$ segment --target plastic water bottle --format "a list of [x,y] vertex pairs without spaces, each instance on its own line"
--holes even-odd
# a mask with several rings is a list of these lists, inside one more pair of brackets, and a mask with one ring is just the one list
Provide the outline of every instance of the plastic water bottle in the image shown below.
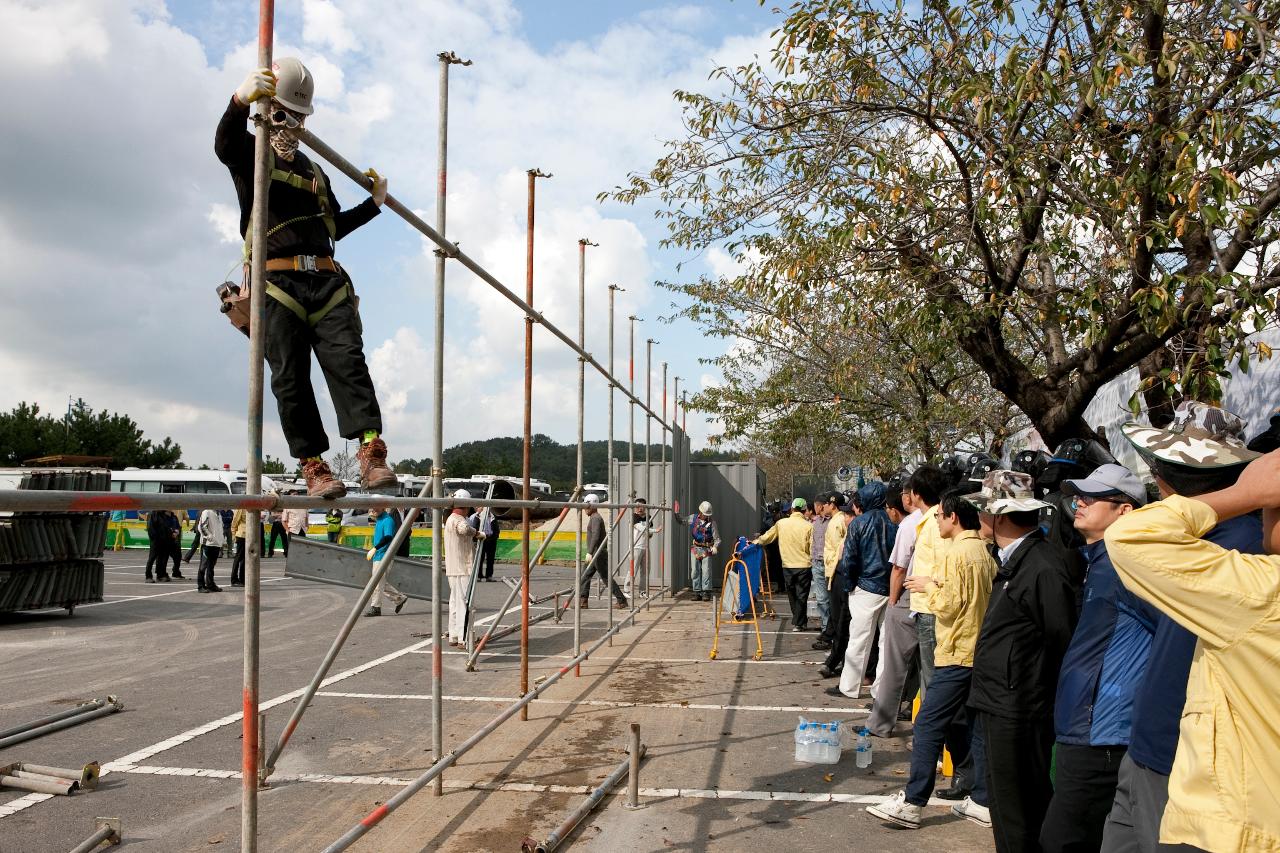
[[872,762],[873,750],[870,738],[869,731],[865,726],[859,729],[856,745],[856,767],[861,768],[869,768]]
[[809,729],[809,724],[801,718],[801,721],[795,731],[795,760],[802,762],[810,762],[812,759],[811,754],[812,750],[813,734]]
[[823,725],[823,748],[822,763],[834,764],[838,763],[841,751],[839,725],[836,721]]

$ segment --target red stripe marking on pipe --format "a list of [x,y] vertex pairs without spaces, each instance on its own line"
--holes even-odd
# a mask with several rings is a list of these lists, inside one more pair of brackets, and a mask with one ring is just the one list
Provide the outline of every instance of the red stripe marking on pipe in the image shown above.
[[130,498],[118,493],[105,493],[107,494],[89,495],[73,499],[69,505],[69,511],[105,511],[118,508],[127,509],[138,509],[137,499]]
[[291,719],[283,731],[281,740],[282,744],[288,741],[295,730],[297,725],[297,719]]
[[386,805],[382,805],[377,808],[361,821],[361,825],[367,827],[371,827],[377,824],[389,811]]
[[257,697],[253,690],[245,688],[242,695],[242,728],[243,732],[242,773],[244,779],[256,778],[257,774],[259,749],[257,723]]

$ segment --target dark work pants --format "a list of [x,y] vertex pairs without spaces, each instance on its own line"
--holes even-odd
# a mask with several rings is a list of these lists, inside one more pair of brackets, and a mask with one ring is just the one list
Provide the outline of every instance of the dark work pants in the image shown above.
[[244,581],[246,550],[246,538],[242,537],[235,538],[235,548],[231,571],[231,583],[243,585]]
[[289,535],[280,521],[272,521],[266,556],[270,557],[274,556],[277,539],[281,540],[283,552],[286,557],[288,553]]
[[[970,713],[966,707],[973,668],[961,666],[944,666],[936,670],[934,678],[914,724],[909,780],[906,787],[906,801],[918,805],[926,805],[935,788],[937,763],[941,758],[944,746],[950,751],[953,762],[957,767],[968,760],[971,740]],[[976,802],[988,801],[983,780],[975,780],[973,796]]]
[[1105,824],[1114,800],[1120,763],[1127,751],[1126,746],[1091,746],[1058,743],[1056,749],[1054,791],[1041,831],[1040,842],[1043,853],[1096,853],[1101,849]]
[[607,582],[616,601],[622,606],[626,606],[627,600],[620,587],[609,575],[608,569],[609,561],[609,554],[607,547],[601,550],[594,563],[585,568],[579,590],[580,597],[586,599],[589,595],[593,575],[598,574],[603,581]]
[[173,567],[172,572],[175,576],[180,574],[180,570],[182,553],[180,541],[176,539],[171,539],[163,544],[162,553],[156,568],[157,576],[161,576],[165,575],[168,561],[172,559]]
[[987,784],[997,853],[1039,853],[1040,832],[1053,792],[1050,777],[1050,765],[1054,739],[1052,715],[1032,720],[1016,720],[978,711],[983,747],[982,762],[975,761],[975,774],[984,773]]
[[807,603],[811,584],[812,574],[811,567],[806,566],[802,568],[786,568],[783,573],[792,616],[792,627],[807,628]]
[[[839,573],[832,576],[829,590],[829,617],[826,625],[821,632],[819,639],[832,643],[836,642],[839,629],[839,624],[842,620],[847,621],[847,592],[840,594],[845,589]],[[839,599],[846,599],[842,605]]]
[[161,561],[161,566],[160,570],[163,574],[167,560],[162,560],[162,555],[165,553],[161,543],[153,539],[150,541],[148,558],[145,569],[145,578],[153,578],[153,567],[157,561]]
[[842,577],[838,572],[832,579],[828,628],[831,637],[825,631],[822,637],[832,643],[832,647],[824,663],[825,668],[832,673],[837,673],[842,670],[849,639],[850,617],[848,607],[848,592]]
[[[493,578],[497,547],[499,538],[498,531],[495,530],[491,536],[487,536],[481,545],[481,576],[487,580]],[[601,552],[601,558],[598,559],[597,564],[602,567],[607,565],[607,549]]]
[[[271,369],[271,386],[290,451],[295,458],[317,457],[329,449],[311,381],[312,353],[320,365],[333,402],[340,434],[346,439],[360,438],[366,430],[382,431],[382,422],[373,384],[363,352],[362,330],[355,304],[350,298],[331,309],[313,328],[277,299],[266,299],[266,357]],[[318,311],[347,281],[343,275],[334,273],[271,272],[268,279],[299,302],[309,312]]]
[[327,531],[327,538],[328,542],[336,544],[339,543],[340,531]]
[[197,585],[198,589],[212,588],[216,585],[214,581],[214,569],[221,552],[221,546],[203,546],[201,560],[197,577]]

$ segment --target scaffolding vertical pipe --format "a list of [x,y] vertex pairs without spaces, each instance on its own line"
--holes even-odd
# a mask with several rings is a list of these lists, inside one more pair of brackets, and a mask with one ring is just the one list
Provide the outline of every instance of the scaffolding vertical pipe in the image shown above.
[[682,417],[681,428],[687,435],[687,391],[685,391],[681,403]]
[[[652,472],[651,463],[651,431],[652,419],[651,415],[652,367],[652,349],[656,341],[650,338],[646,340],[645,401],[645,452],[646,492],[650,489]],[[651,533],[653,522],[652,512],[647,510],[645,530],[645,566],[644,593],[647,598],[650,592],[653,537]]]
[[[661,437],[660,492],[660,504],[664,506],[668,504],[667,485],[668,481],[667,460],[667,388],[668,362],[662,362],[662,414],[659,420]],[[671,525],[675,523],[677,516],[674,510],[668,514],[664,524],[659,546],[659,563],[660,567],[659,580],[660,591],[665,595],[666,589],[665,560],[668,542],[675,540],[667,538],[675,532]]]
[[[443,655],[442,632],[443,612],[442,589],[443,585],[442,510],[435,506],[432,511],[431,613],[432,625],[431,693],[432,757],[437,762],[443,755],[443,726],[442,685]],[[435,336],[433,351],[433,402],[432,495],[436,498],[443,498],[443,410],[446,259],[445,252],[437,248],[435,254]],[[436,229],[443,236],[446,232],[449,68],[451,64],[470,65],[470,61],[461,61],[452,51],[439,53],[437,168]],[[434,780],[433,795],[440,796],[444,793],[442,774]]]
[[[263,458],[262,446],[265,337],[265,265],[267,249],[268,199],[270,180],[270,150],[267,120],[270,105],[268,99],[259,99],[256,112],[254,184],[250,268],[250,324],[247,431],[246,495],[261,495]],[[241,848],[244,853],[257,853],[257,842],[259,741],[258,734],[260,633],[260,598],[261,542],[258,536],[251,535],[246,538],[245,587],[243,610]],[[274,30],[274,0],[259,0],[258,68],[271,68]],[[250,510],[247,515],[248,530],[261,530],[260,511]]]
[[[610,502],[620,502],[616,493],[617,486],[614,468],[614,392],[616,384],[614,356],[615,352],[615,297],[617,292],[624,289],[612,283],[609,288],[608,327],[608,361],[609,367],[607,453],[609,496]],[[610,598],[608,609],[608,625],[611,630],[613,625],[612,585],[614,581],[613,561],[620,556],[617,544],[622,539],[614,533],[619,519],[614,519],[615,523],[610,526],[610,558],[605,561],[605,567],[607,571],[606,585],[606,593]],[[613,513],[625,512],[614,508]],[[612,646],[612,635],[610,635],[610,646]]]
[[[530,579],[530,551],[531,521],[529,509],[525,508],[522,513],[521,578],[521,696],[529,692],[528,658],[529,652]],[[522,499],[531,500],[531,418],[532,396],[532,347],[533,317],[526,314],[525,325],[523,425]],[[533,307],[534,275],[535,184],[537,177],[550,177],[535,168],[527,171],[526,304]],[[528,720],[528,710],[526,704],[521,710],[521,721]]]
[[[575,657],[581,650],[581,606],[583,587],[582,541],[583,537],[583,510],[575,510],[577,517],[577,537],[575,546],[574,633]],[[583,487],[584,465],[585,358],[578,357],[576,480],[577,492],[581,495]],[[585,250],[588,245],[598,246],[585,238],[578,240],[579,250],[578,287],[578,346],[585,351]],[[580,677],[580,665],[575,665],[575,677]]]
[[637,507],[636,500],[638,494],[636,486],[635,440],[635,323],[639,318],[632,314],[629,318],[630,323],[629,340],[629,424],[628,450],[630,495],[628,502],[631,503],[632,523],[629,527],[629,588],[630,594],[629,609],[634,614],[637,589],[635,573],[635,559],[637,547],[634,526],[634,515]]

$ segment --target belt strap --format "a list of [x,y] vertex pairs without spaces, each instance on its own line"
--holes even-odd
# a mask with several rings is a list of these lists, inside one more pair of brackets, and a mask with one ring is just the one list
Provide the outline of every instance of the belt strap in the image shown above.
[[270,271],[313,271],[338,272],[339,267],[332,257],[302,255],[283,258],[268,259],[265,264],[265,270]]
[[354,295],[354,291],[351,285],[347,285],[337,290],[321,308],[309,314],[300,303],[283,290],[268,280],[265,285],[265,293],[290,310],[309,326],[314,327],[334,308]]

